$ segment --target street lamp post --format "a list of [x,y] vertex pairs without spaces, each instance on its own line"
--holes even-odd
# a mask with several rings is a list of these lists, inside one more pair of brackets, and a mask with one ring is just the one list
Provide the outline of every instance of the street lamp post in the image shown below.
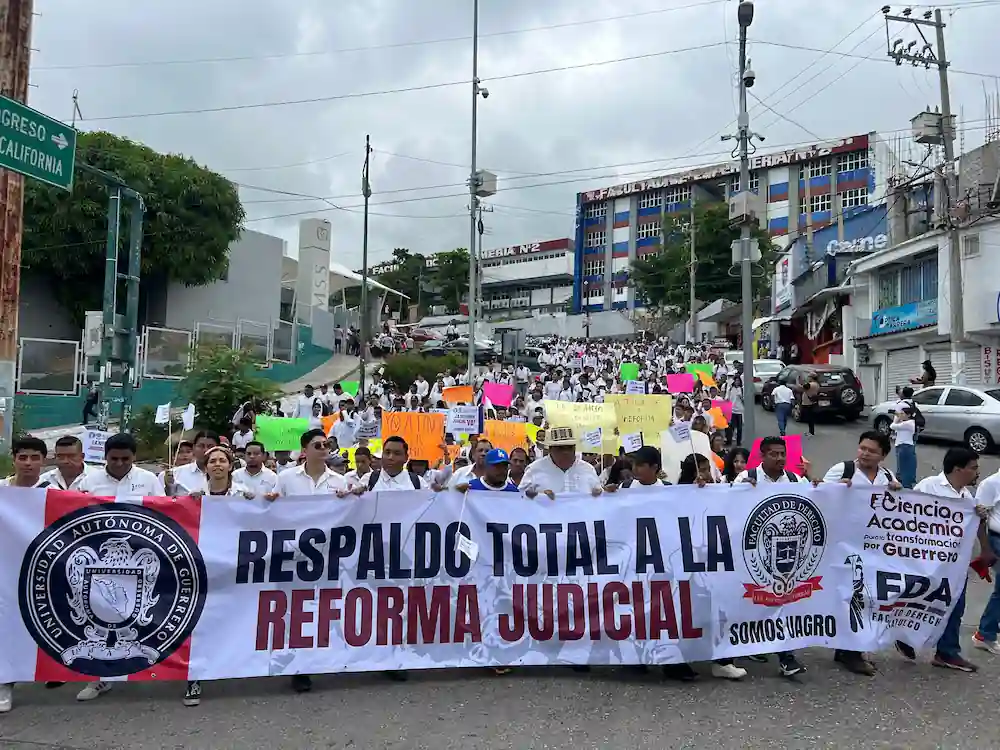
[[[752,22],[754,14],[754,4],[749,0],[743,0],[738,7],[739,39],[739,104],[738,129],[740,168],[740,191],[749,194],[750,182],[748,149],[750,134],[747,104],[747,87],[753,85],[754,78],[752,73],[748,74],[746,47],[748,29]],[[753,361],[754,357],[752,338],[753,316],[752,266],[749,210],[743,214],[740,230],[740,248],[743,350],[743,390],[745,399],[747,393],[753,395]],[[756,435],[755,415],[751,399],[750,408],[744,409],[744,431],[746,440],[752,442]]]
[[470,208],[469,221],[470,225],[469,256],[468,323],[468,369],[469,383],[474,384],[476,338],[475,334],[476,314],[476,301],[475,297],[477,268],[476,247],[478,206],[479,208],[477,165],[477,114],[480,91],[478,72],[478,34],[479,4],[478,0],[473,0],[473,43],[472,66],[472,103],[471,126],[471,168],[469,184],[470,194]]

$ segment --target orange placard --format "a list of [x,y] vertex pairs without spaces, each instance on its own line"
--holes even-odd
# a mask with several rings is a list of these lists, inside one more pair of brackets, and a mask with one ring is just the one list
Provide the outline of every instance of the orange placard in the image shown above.
[[703,386],[708,387],[717,387],[717,383],[713,377],[707,373],[702,370],[697,371],[697,376],[701,382]]
[[486,420],[484,426],[484,436],[490,441],[494,448],[500,448],[509,452],[515,448],[527,448],[527,425],[523,422],[511,422],[496,420]]
[[728,427],[730,423],[726,419],[720,407],[713,407],[708,412],[708,414],[712,415],[713,421],[713,426],[717,429],[724,429]]
[[447,455],[447,461],[452,464],[459,456],[461,454],[462,446],[453,444],[453,445],[446,445]]
[[445,415],[410,412],[383,412],[382,423],[383,445],[388,436],[400,436],[407,442],[410,459],[426,460],[432,464],[444,458],[442,446],[444,438]]
[[442,392],[442,398],[446,403],[457,404],[465,403],[466,404],[472,404],[474,399],[472,386],[468,385],[456,386],[445,388]]
[[329,436],[335,423],[340,420],[339,412],[332,415],[321,417],[321,423],[325,434]]

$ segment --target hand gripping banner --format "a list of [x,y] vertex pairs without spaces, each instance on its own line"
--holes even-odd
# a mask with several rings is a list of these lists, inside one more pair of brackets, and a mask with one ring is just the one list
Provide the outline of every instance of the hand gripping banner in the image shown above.
[[55,490],[0,489],[0,682],[103,679],[176,680],[455,667],[652,664],[692,662],[816,646],[875,652],[900,639],[919,649],[933,645],[964,586],[978,522],[970,504],[912,493],[850,489],[844,486],[747,486],[639,488],[593,498],[568,495],[530,500],[513,493],[390,492],[351,497],[282,498],[272,502],[231,498],[139,498],[126,502]]

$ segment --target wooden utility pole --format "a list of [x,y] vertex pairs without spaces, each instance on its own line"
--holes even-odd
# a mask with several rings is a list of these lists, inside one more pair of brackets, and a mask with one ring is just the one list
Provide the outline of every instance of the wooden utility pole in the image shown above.
[[[0,169],[0,275],[0,402],[0,442],[8,446],[11,435],[18,341],[17,330],[22,240],[24,177],[10,170]],[[0,93],[19,102],[26,103],[29,81],[31,24],[33,15],[33,0],[0,0]]]

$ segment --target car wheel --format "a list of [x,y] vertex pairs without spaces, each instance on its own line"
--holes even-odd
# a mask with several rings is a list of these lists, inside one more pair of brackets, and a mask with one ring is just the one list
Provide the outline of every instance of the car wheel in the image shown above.
[[980,454],[988,453],[994,448],[992,436],[985,429],[974,427],[966,431],[965,436],[966,446]]
[[890,427],[892,420],[884,416],[879,416],[874,422],[874,428],[879,434],[886,435],[890,435]]
[[763,394],[760,398],[761,405],[764,410],[769,412],[774,410],[774,406],[773,401],[769,395]]
[[841,390],[840,397],[841,403],[846,407],[851,408],[857,401],[859,396],[857,390],[851,387],[847,386]]
[[800,404],[794,404],[791,414],[792,418],[797,422],[802,422],[803,418]]

